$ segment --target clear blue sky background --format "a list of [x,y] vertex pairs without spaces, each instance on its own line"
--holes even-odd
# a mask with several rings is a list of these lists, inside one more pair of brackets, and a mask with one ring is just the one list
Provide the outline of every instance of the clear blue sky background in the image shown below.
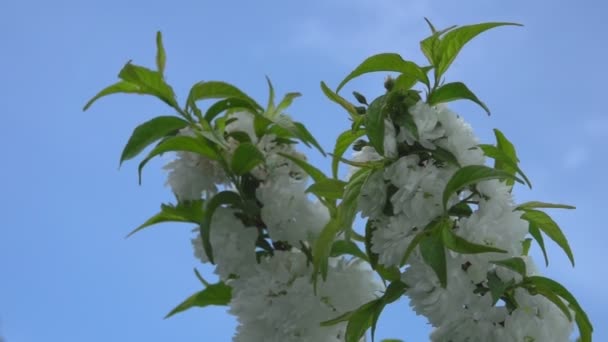
[[[125,240],[126,233],[156,212],[161,202],[173,198],[163,183],[162,159],[148,165],[142,186],[137,186],[136,163],[128,163],[118,172],[118,157],[134,126],[152,117],[169,113],[162,103],[136,96],[118,96],[102,100],[88,112],[82,114],[81,107],[97,91],[116,80],[117,72],[127,60],[152,67],[154,62],[154,33],[160,29],[164,33],[168,57],[167,76],[182,100],[190,85],[200,80],[224,80],[234,83],[262,102],[266,100],[265,74],[270,76],[279,92],[299,91],[305,94],[292,107],[291,114],[306,124],[328,149],[337,133],[349,125],[343,112],[321,96],[319,80],[334,86],[366,56],[392,50],[421,63],[417,42],[428,34],[423,16],[431,18],[438,27],[487,21],[514,21],[527,25],[522,28],[500,28],[480,37],[464,50],[446,77],[466,82],[494,111],[490,118],[475,106],[460,102],[454,106],[470,123],[484,142],[492,142],[492,128],[498,127],[518,146],[522,166],[534,183],[534,190],[516,189],[517,201],[536,199],[577,205],[578,210],[553,213],[571,241],[578,266],[572,270],[562,252],[550,246],[551,264],[547,273],[569,287],[589,313],[596,328],[596,341],[608,341],[605,248],[608,234],[605,229],[608,118],[605,107],[607,45],[604,33],[607,7],[603,1],[404,1],[321,0],[309,1],[65,1],[4,0],[0,2],[0,104],[4,133],[0,135],[2,150],[0,216],[0,335],[10,342],[63,341],[229,341],[236,323],[222,308],[190,311],[167,320],[161,318],[176,304],[201,287],[191,271],[197,264],[190,247],[190,225],[163,225]],[[398,337],[410,341],[425,341],[430,328],[401,301],[382,316],[378,337]],[[380,94],[383,75],[360,78],[348,90],[358,89],[370,97]],[[312,162],[328,170],[329,161],[312,152]]]

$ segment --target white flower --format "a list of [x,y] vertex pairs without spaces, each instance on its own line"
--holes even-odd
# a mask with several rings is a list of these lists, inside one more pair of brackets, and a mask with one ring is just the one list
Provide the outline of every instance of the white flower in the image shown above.
[[[214,212],[210,226],[210,242],[213,249],[213,257],[216,264],[216,268],[215,273],[225,280],[231,275],[244,276],[250,274],[256,262],[255,245],[259,233],[255,227],[245,227],[241,220],[235,216],[236,211],[228,208],[219,207]],[[209,262],[203,247],[200,233],[192,241],[196,256],[203,262]]]
[[263,205],[260,216],[266,225],[270,238],[274,241],[284,241],[289,243],[293,246],[299,246],[301,241],[312,242],[320,232],[329,220],[329,213],[326,207],[318,202],[310,200],[305,192],[305,182],[295,180],[288,176],[274,178],[264,183],[256,191],[257,198]]
[[[199,154],[188,152],[176,152],[177,158],[163,167],[169,172],[166,184],[170,186],[177,198],[181,201],[201,199],[204,196],[209,196],[215,194],[218,190],[218,186],[227,184],[228,180],[224,170],[217,162]],[[190,128],[180,130],[180,135],[195,136]]]
[[479,143],[477,139],[474,135],[471,126],[456,114],[451,111],[445,105],[438,105],[436,108],[439,120],[445,132],[445,138],[436,140],[435,144],[451,152],[457,159],[461,166],[474,165],[483,165],[485,161],[484,155],[480,148],[476,147]]
[[344,340],[345,323],[324,327],[320,326],[320,322],[334,318],[375,298],[374,293],[380,289],[380,285],[372,279],[372,271],[359,263],[342,260],[331,260],[327,282],[319,281],[316,295],[310,280],[312,268],[307,266],[306,258],[301,252],[275,251],[274,256],[265,258],[254,269],[255,275],[230,281],[233,290],[230,312],[236,316],[239,322],[234,342],[306,342],[310,341],[337,342]]
[[[438,111],[433,107],[431,107],[423,101],[420,101],[413,106],[409,108],[409,112],[412,116],[417,128],[418,134],[418,142],[423,146],[430,149],[434,149],[435,147],[433,140],[440,138],[445,134],[444,128],[440,125]],[[402,128],[397,138],[401,142],[405,141],[408,145],[413,145],[416,140],[407,128]]]
[[398,215],[396,216],[379,218],[373,223],[376,228],[372,236],[372,251],[379,256],[378,262],[383,265],[388,266],[399,266],[403,258],[407,248],[417,232],[419,232],[409,221],[405,215]]
[[384,120],[385,125],[384,132],[384,138],[383,142],[384,156],[390,158],[394,158],[398,156],[397,147],[396,133],[394,125],[388,118]]

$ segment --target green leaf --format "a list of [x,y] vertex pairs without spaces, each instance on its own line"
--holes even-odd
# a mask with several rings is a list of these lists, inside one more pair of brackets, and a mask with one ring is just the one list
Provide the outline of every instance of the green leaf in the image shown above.
[[301,93],[295,92],[289,92],[291,93],[287,93],[278,105],[274,111],[274,113],[279,114],[281,113],[290,106],[295,98],[302,96]]
[[523,256],[527,256],[531,247],[532,238],[527,238],[522,241],[522,254]]
[[293,128],[291,129],[295,136],[301,140],[304,144],[308,146],[313,145],[323,156],[327,155],[323,149],[313,136],[302,123],[298,122],[293,122]]
[[314,263],[314,271],[315,277],[320,272],[324,281],[327,278],[328,260],[333,242],[337,234],[342,230],[347,229],[351,229],[356,212],[357,200],[362,186],[371,172],[371,170],[363,169],[358,171],[353,175],[345,188],[342,201],[338,207],[336,217],[331,218],[327,224],[322,230],[313,247]]
[[346,130],[338,136],[334,149],[332,160],[332,173],[334,178],[338,178],[338,168],[340,160],[349,146],[359,138],[366,134],[364,130],[351,131],[353,130]]
[[[531,188],[532,186],[528,178],[518,166],[516,161],[511,157],[497,147],[492,145],[480,144],[482,145],[478,145],[482,150],[486,156],[495,159],[495,168],[509,173],[513,175],[519,173],[522,177],[528,186]],[[514,183],[514,179],[507,179],[505,184],[512,186]]]
[[522,210],[540,208],[548,208],[569,209],[576,209],[576,207],[574,206],[567,205],[563,204],[559,204],[549,203],[537,201],[530,201],[521,204],[516,207],[515,210]]
[[173,89],[164,81],[161,73],[157,71],[154,71],[144,67],[132,64],[129,61],[122,69],[119,73],[118,77],[124,81],[134,84],[140,87],[142,93],[155,96],[173,108],[180,109],[176,101]]
[[567,255],[571,262],[574,267],[574,263],[575,264],[573,255],[567,240],[566,238],[557,224],[550,216],[545,213],[541,211],[534,210],[528,209],[522,214],[521,218],[531,223],[533,222],[541,230],[562,248]]
[[221,282],[216,284],[212,284],[208,286],[203,290],[194,294],[181,303],[165,316],[165,319],[184,311],[194,307],[204,307],[212,305],[217,305],[221,306],[226,305],[230,302],[232,295],[232,291],[231,287]]
[[524,260],[520,257],[512,257],[514,258],[510,258],[502,260],[490,261],[490,263],[491,263],[505,267],[509,269],[518,273],[524,277],[527,275],[526,268],[526,264]]
[[231,97],[218,101],[208,108],[205,114],[205,120],[210,122],[217,116],[223,112],[227,110],[242,110],[247,111],[253,113],[257,112],[255,105],[248,100],[236,97]]
[[575,311],[577,325],[578,326],[582,341],[587,342],[591,342],[591,337],[593,330],[592,325],[587,315],[575,298],[564,286],[551,279],[539,276],[526,277],[526,282],[533,285],[537,290],[542,289],[546,289],[551,291],[568,302],[570,307]]
[[393,90],[391,91],[406,91],[410,89],[417,83],[418,79],[414,76],[410,74],[400,74],[395,80],[393,86]]
[[448,210],[448,215],[450,216],[465,217],[470,217],[473,213],[472,209],[470,207],[467,203],[463,202],[459,202],[453,206]]
[[447,283],[447,271],[445,251],[440,235],[436,233],[429,235],[420,241],[420,251],[423,259],[434,271],[437,276],[442,287],[446,289]]
[[385,125],[384,121],[385,113],[385,95],[382,95],[374,100],[369,106],[367,113],[366,124],[366,132],[371,144],[380,155],[384,155],[384,131]]
[[350,317],[348,321],[346,330],[345,335],[345,342],[359,342],[361,338],[370,327],[372,324],[373,319],[376,311],[381,304],[379,300],[374,300],[364,305],[355,311]]
[[355,106],[339,95],[331,90],[324,82],[321,82],[321,88],[323,92],[326,96],[328,98],[332,101],[338,104],[348,112],[351,117],[356,117],[359,115],[356,110]]
[[493,300],[492,305],[494,306],[502,296],[509,288],[515,284],[514,280],[512,279],[507,282],[502,281],[496,274],[495,272],[489,272],[487,275],[488,283],[488,287]]
[[210,243],[211,224],[212,218],[214,213],[217,208],[223,205],[229,205],[232,207],[242,208],[242,200],[238,193],[226,190],[228,191],[223,191],[217,194],[207,201],[200,227],[200,233],[205,253],[211,263],[214,263],[211,241]]
[[132,134],[123,151],[120,160],[120,164],[127,160],[131,159],[138,155],[141,151],[154,142],[168,135],[172,134],[185,127],[188,126],[188,122],[174,116],[161,116],[150,120],[136,127]]
[[325,179],[318,181],[307,188],[306,192],[310,192],[320,197],[324,197],[328,199],[333,200],[341,199],[343,195],[345,187],[347,183],[341,180],[325,178]]
[[[440,54],[440,48],[439,46],[441,41],[440,38],[443,34],[455,28],[455,25],[440,31],[436,31],[433,26],[432,31],[432,35],[428,37],[420,42],[420,46],[421,50],[431,65],[434,67],[438,66],[441,57]],[[431,27],[430,21],[427,21],[427,24]]]
[[529,222],[529,232],[539,245],[542,251],[546,265],[547,267],[549,264],[548,257],[545,246],[543,237],[542,236],[540,229],[539,229],[537,224],[533,222]]
[[572,316],[570,310],[563,300],[552,291],[549,289],[542,287],[534,289],[536,290],[535,292],[543,296],[557,306],[568,319],[570,321],[572,321]]
[[162,75],[164,74],[165,67],[166,63],[166,53],[163,44],[162,35],[161,31],[157,31],[156,38],[157,51],[156,56],[156,63],[158,72]]
[[259,164],[264,162],[265,158],[263,153],[254,145],[250,143],[240,143],[234,153],[231,164],[231,168],[234,173],[238,175],[242,175],[250,171]]
[[433,105],[443,103],[464,99],[473,101],[479,105],[490,115],[490,110],[482,101],[478,99],[476,95],[466,87],[467,86],[460,82],[454,82],[452,83],[448,83],[436,89],[429,94],[427,101],[429,105]]
[[275,108],[275,93],[274,88],[270,79],[267,75],[266,80],[268,85],[269,91],[269,95],[266,112],[273,112]]
[[425,72],[416,64],[410,61],[405,61],[399,54],[393,53],[382,53],[370,57],[365,60],[340,83],[336,90],[336,94],[348,82],[353,79],[364,74],[374,72],[398,72],[411,75],[425,84],[429,84],[428,78]]
[[371,326],[371,334],[372,342],[374,341],[377,322],[385,306],[394,302],[400,298],[405,293],[408,288],[406,284],[399,280],[395,280],[390,283],[386,290],[384,294],[380,299],[380,303],[376,306]]
[[289,159],[291,161],[306,172],[315,182],[321,181],[327,178],[324,173],[312,165],[301,159],[292,155],[284,153],[279,152],[278,154],[285,158]]
[[[519,168],[517,165],[519,162],[516,151],[514,146],[499,129],[494,129],[497,144],[497,148],[505,154],[515,164],[515,168],[511,165],[503,165],[504,161],[500,160],[495,160],[495,168],[500,169],[514,173],[517,171],[521,174],[523,178],[527,180],[527,178]],[[512,186],[514,184],[512,180],[507,180],[507,184]],[[531,185],[528,180],[527,183],[531,189]]]
[[[414,250],[420,243],[422,240],[428,237],[430,233],[427,231],[423,231],[419,233],[418,233],[412,240],[408,246],[401,261],[400,266],[404,266],[409,258],[409,257]],[[437,224],[437,221],[433,221],[431,224],[427,225],[427,227],[432,224]]]
[[347,254],[355,256],[363,260],[368,260],[367,255],[360,250],[356,243],[352,241],[342,240],[335,240],[332,245],[330,255],[332,257],[336,257]]
[[455,172],[446,185],[443,194],[443,205],[445,209],[449,198],[458,191],[466,187],[483,181],[495,179],[507,179],[512,178],[520,182],[523,182],[507,172],[480,165],[469,165],[462,168]]
[[462,26],[449,31],[442,38],[439,46],[440,54],[440,58],[439,62],[436,66],[436,79],[438,79],[445,73],[464,45],[481,33],[487,30],[500,26],[510,25],[517,26],[523,26],[515,23],[497,22],[494,23],[486,23]]
[[179,202],[176,206],[166,205],[161,205],[161,211],[147,220],[128,234],[127,238],[139,231],[150,226],[160,223],[169,222],[186,222],[198,224],[201,222],[203,215],[203,200],[195,200],[197,201]]
[[188,105],[191,106],[197,101],[201,100],[219,98],[237,98],[248,102],[258,110],[263,110],[261,106],[254,100],[238,88],[230,84],[219,81],[210,81],[206,82],[197,82],[191,89],[188,98]]
[[182,151],[196,153],[202,156],[212,159],[217,160],[219,156],[216,151],[199,138],[187,136],[173,136],[175,137],[170,137],[162,141],[155,147],[152,150],[144,160],[139,164],[138,171],[140,184],[141,182],[141,173],[147,162],[156,156],[166,152]]
[[136,84],[131,83],[123,81],[120,81],[116,83],[107,87],[102,90],[87,102],[83,108],[83,111],[85,111],[96,101],[100,98],[108,95],[120,93],[133,94],[145,94],[140,87]]
[[441,233],[441,238],[445,247],[458,253],[465,254],[470,254],[489,253],[493,252],[498,253],[507,253],[507,251],[497,248],[485,245],[478,244],[470,242],[459,236],[454,233],[451,228],[451,221],[447,220],[442,224]]
[[[457,167],[460,168],[460,164],[454,154],[447,150],[436,145],[434,150],[429,150],[433,157],[438,160]],[[417,135],[417,130],[416,132],[416,137]]]

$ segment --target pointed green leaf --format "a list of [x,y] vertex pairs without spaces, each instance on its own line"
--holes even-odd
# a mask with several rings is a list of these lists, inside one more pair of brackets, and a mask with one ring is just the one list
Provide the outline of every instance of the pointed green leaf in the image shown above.
[[161,205],[161,211],[147,220],[128,234],[127,238],[139,231],[150,226],[160,223],[169,222],[186,222],[198,224],[201,222],[203,215],[203,200],[195,200],[197,201],[179,202],[176,206],[166,205]]
[[158,71],[154,71],[144,67],[132,64],[129,62],[123,67],[118,76],[121,79],[127,82],[138,85],[143,93],[155,96],[174,108],[179,109],[179,107],[176,101],[174,91],[163,79],[162,75]]
[[182,151],[196,153],[207,158],[216,160],[220,157],[215,150],[199,138],[187,136],[173,136],[175,137],[170,137],[162,141],[155,147],[152,150],[144,160],[139,165],[138,170],[140,182],[141,184],[141,173],[147,162],[156,156],[168,152]]
[[528,209],[522,214],[521,218],[529,222],[533,223],[548,236],[562,248],[567,255],[571,262],[574,267],[574,258],[568,242],[566,238],[557,224],[550,216],[545,213],[541,211],[534,210]]
[[156,56],[156,63],[158,72],[162,75],[164,75],[164,73],[166,62],[166,53],[163,44],[162,35],[161,31],[157,31],[156,38],[157,51]]
[[350,317],[348,321],[346,330],[345,335],[345,342],[359,342],[365,333],[370,327],[372,323],[375,313],[378,308],[380,304],[380,300],[374,300],[364,305],[355,311]]
[[460,82],[455,82],[451,83],[448,83],[438,88],[431,93],[428,98],[427,101],[429,105],[433,105],[443,103],[464,99],[473,101],[479,105],[490,115],[490,110],[482,101],[478,99],[476,95],[466,87],[467,86]]
[[492,305],[495,305],[509,287],[513,286],[515,283],[513,279],[512,279],[507,282],[502,281],[497,275],[496,272],[489,272],[487,275],[488,282],[487,282],[490,293],[492,297]]
[[546,265],[547,267],[549,264],[548,257],[544,242],[544,240],[540,230],[538,227],[538,225],[534,222],[529,221],[529,232],[539,245],[543,254]]
[[526,268],[526,264],[524,260],[520,257],[514,257],[512,258],[505,259],[501,260],[491,261],[489,262],[491,263],[505,267],[509,269],[518,273],[524,277],[527,275]]
[[270,79],[267,75],[266,79],[268,86],[269,90],[269,94],[267,106],[266,112],[273,112],[275,108],[275,93],[274,88]]
[[557,306],[568,319],[570,321],[572,321],[572,315],[569,308],[568,307],[561,298],[552,291],[550,289],[542,287],[540,287],[535,289],[537,293],[543,296]]
[[263,153],[254,145],[250,143],[240,143],[234,153],[231,164],[231,168],[234,173],[238,175],[242,175],[250,171],[255,167],[260,164],[264,162],[265,158]]
[[211,122],[214,118],[223,112],[227,110],[238,110],[247,111],[255,114],[257,110],[254,104],[253,104],[248,100],[236,97],[230,97],[225,99],[218,101],[208,108],[206,112],[204,117],[207,122]]
[[338,168],[340,160],[349,146],[359,138],[365,135],[365,131],[361,130],[353,131],[349,129],[345,131],[339,135],[336,141],[332,158],[332,173],[334,178],[338,178]]
[[200,225],[200,233],[205,253],[211,263],[214,263],[213,254],[213,248],[210,241],[211,225],[212,218],[214,213],[217,208],[223,205],[228,205],[235,208],[242,208],[242,200],[239,194],[235,192],[226,190],[217,194],[207,201],[204,212],[203,218]]
[[328,259],[330,255],[333,242],[341,227],[340,222],[337,218],[331,218],[322,230],[313,246],[314,268],[314,272],[315,278],[318,273],[320,273],[324,281],[327,278],[328,266]]
[[548,208],[569,209],[576,209],[576,207],[574,206],[567,205],[563,204],[559,204],[549,203],[537,201],[530,201],[521,204],[516,207],[515,210],[522,210],[540,208]]
[[455,172],[446,185],[443,194],[443,206],[445,208],[450,197],[458,191],[466,187],[483,181],[495,179],[507,179],[512,178],[521,183],[522,181],[507,172],[480,165],[470,165],[462,168]]
[[366,123],[366,132],[371,144],[380,155],[384,155],[384,135],[385,125],[384,121],[385,117],[385,95],[382,95],[374,100],[370,105],[367,112]]
[[[439,31],[432,29],[432,35],[428,37],[420,42],[420,46],[421,50],[429,62],[433,67],[438,67],[441,58],[440,43],[441,43],[440,36],[458,26],[454,25],[443,30]],[[427,22],[429,25],[430,23],[428,20]]]
[[446,289],[447,283],[447,271],[445,249],[440,235],[436,233],[429,235],[420,241],[420,252],[424,261],[433,269],[442,287]]
[[321,88],[324,94],[332,101],[338,104],[348,112],[351,117],[356,117],[359,115],[356,110],[355,106],[339,95],[331,90],[324,82],[321,82]]
[[140,87],[136,84],[131,83],[123,81],[120,81],[116,83],[107,87],[102,90],[87,102],[83,108],[83,111],[85,111],[96,101],[100,98],[108,95],[121,93],[130,94],[145,94]]
[[345,187],[348,184],[345,182],[340,180],[327,178],[322,180],[318,181],[311,185],[306,189],[306,192],[310,192],[320,197],[324,197],[330,200],[334,200],[341,199],[343,195]]
[[382,53],[369,57],[364,61],[341,82],[337,88],[336,93],[338,93],[343,86],[351,80],[366,73],[377,72],[398,72],[411,75],[425,84],[429,83],[426,73],[416,64],[410,61],[405,61],[399,54],[393,53]]
[[308,163],[306,161],[289,154],[279,152],[278,154],[285,158],[289,159],[295,164],[302,169],[316,182],[322,181],[327,178],[320,170]]
[[209,81],[207,82],[197,82],[191,89],[188,98],[188,104],[190,105],[200,100],[223,98],[237,98],[248,102],[258,110],[262,110],[262,107],[254,100],[238,88],[228,83],[217,81]]
[[298,122],[293,122],[293,128],[291,129],[297,138],[301,140],[304,144],[308,146],[313,145],[323,156],[327,155],[323,149],[314,137],[302,123]]
[[438,76],[437,79],[444,74],[465,44],[478,35],[487,30],[500,26],[510,25],[513,26],[523,26],[515,23],[497,22],[495,23],[486,23],[462,26],[449,31],[442,38],[439,46],[440,54],[440,58],[436,71]]
[[191,296],[168,313],[165,317],[165,319],[184,311],[194,307],[204,307],[212,305],[219,305],[221,306],[226,305],[230,302],[232,295],[232,291],[231,287],[221,282],[219,283],[210,285],[203,290],[196,293]]
[[352,255],[359,258],[363,260],[368,260],[367,255],[360,250],[356,243],[352,241],[342,240],[337,240],[333,242],[330,253],[330,257],[338,257],[345,254]]
[[168,135],[176,133],[178,130],[188,126],[188,122],[174,116],[161,116],[150,120],[136,127],[132,134],[123,151],[120,160],[120,164],[127,160],[131,159],[138,155],[141,151],[154,142]]
[[289,92],[291,93],[287,93],[278,105],[274,111],[275,113],[279,114],[281,113],[290,106],[295,98],[302,96],[301,93],[295,92]]
[[450,227],[450,221],[446,221],[441,230],[441,236],[443,243],[445,247],[458,253],[465,254],[470,254],[489,253],[493,252],[498,253],[506,253],[506,251],[501,249],[485,245],[478,244],[470,242],[459,236],[455,234]]
[[[486,156],[495,159],[495,168],[509,173],[515,176],[516,173],[520,174],[528,186],[531,188],[532,186],[528,178],[519,167],[516,162],[512,157],[508,155],[497,147],[492,145],[482,144],[478,145],[482,150]],[[505,184],[512,186],[514,183],[514,179],[507,179]]]

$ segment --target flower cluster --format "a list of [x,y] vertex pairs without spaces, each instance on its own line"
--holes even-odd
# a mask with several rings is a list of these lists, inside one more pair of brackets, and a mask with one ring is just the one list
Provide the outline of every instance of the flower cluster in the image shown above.
[[[396,130],[386,130],[385,141],[393,141],[397,145],[405,145],[399,150],[406,151],[387,167],[370,175],[361,191],[359,205],[362,215],[367,216],[375,229],[372,238],[372,251],[378,254],[379,263],[387,267],[404,267],[400,280],[410,286],[406,293],[415,312],[425,316],[436,329],[430,338],[434,341],[568,341],[573,326],[564,314],[546,298],[517,289],[513,295],[498,302],[492,298],[493,282],[508,283],[521,281],[521,275],[504,267],[495,265],[493,261],[525,255],[522,246],[528,232],[528,223],[520,217],[523,213],[515,209],[510,188],[504,181],[492,180],[479,182],[474,188],[452,196],[448,202],[448,208],[460,203],[473,206],[474,210],[463,215],[450,215],[448,223],[452,233],[472,243],[501,249],[507,253],[488,253],[468,254],[451,251],[446,252],[447,274],[447,286],[443,286],[433,268],[426,262],[418,249],[414,251],[404,265],[402,258],[417,234],[443,214],[442,195],[447,183],[456,171],[456,167],[411,151],[413,146],[419,144],[431,153],[441,147],[454,155],[460,165],[484,165],[484,156],[470,128],[462,119],[442,105],[430,106],[421,101],[409,109],[418,127],[418,138],[414,138],[407,128],[396,125]],[[378,154],[370,153],[371,146],[355,154],[358,161],[375,160]],[[531,258],[524,256],[529,276],[536,274]]]
[[[289,143],[284,143],[273,135],[266,135],[258,139],[253,130],[253,114],[239,112],[229,117],[230,122],[226,127],[228,148],[225,153],[228,160],[240,143],[229,134],[239,132],[248,134],[250,140],[264,155],[265,162],[256,166],[250,173],[255,177],[255,205],[259,207],[259,216],[254,220],[243,219],[244,213],[234,208],[218,207],[212,215],[210,237],[215,265],[215,272],[232,290],[229,312],[237,317],[239,324],[234,341],[252,342],[319,341],[344,341],[345,323],[324,327],[320,323],[353,310],[376,297],[382,286],[374,279],[372,270],[361,260],[332,257],[328,281],[318,284],[316,291],[311,282],[313,269],[306,255],[295,246],[311,246],[330,218],[326,207],[317,201],[311,200],[306,192],[308,176],[293,162],[278,153],[284,153],[296,158],[305,158]],[[222,186],[234,192],[220,164],[203,156],[180,151],[175,159],[165,167],[170,170],[167,183],[179,199],[193,200],[212,197]],[[208,253],[204,249],[201,237],[196,228],[197,235],[192,241],[196,256],[203,262],[209,262]],[[269,248],[263,250],[255,245],[262,239]],[[190,134],[188,130],[180,134]]]

